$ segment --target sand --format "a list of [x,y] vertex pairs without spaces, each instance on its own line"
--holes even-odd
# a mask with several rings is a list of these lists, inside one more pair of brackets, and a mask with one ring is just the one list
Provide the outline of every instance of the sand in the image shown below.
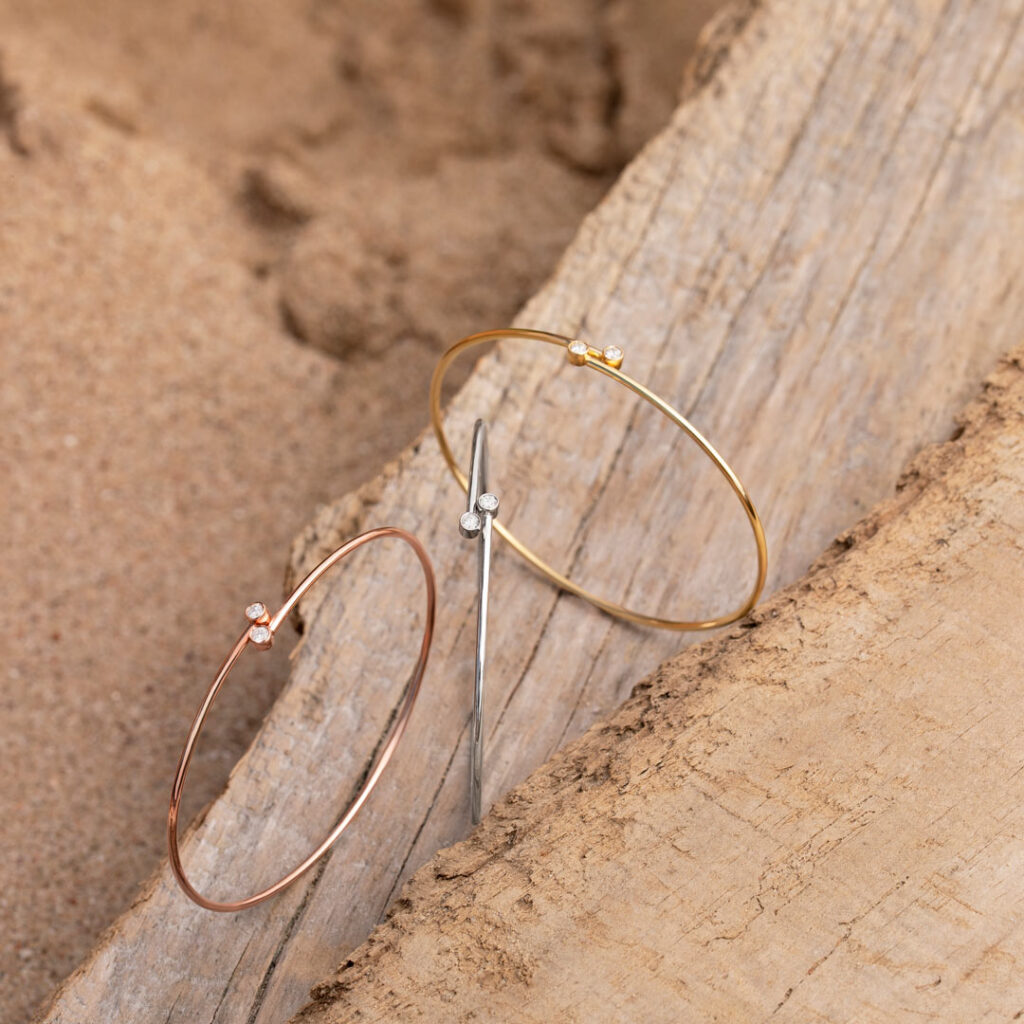
[[[563,247],[626,160],[669,115],[695,35],[718,1],[573,0],[560,4],[461,0],[203,4],[126,0],[4,0],[0,5],[0,511],[2,700],[0,1020],[22,1021],[81,957],[161,860],[169,779],[192,712],[253,598],[277,601],[289,543],[322,504],[370,478],[424,427],[426,382],[439,349],[465,332],[506,322],[549,272]],[[189,779],[194,808],[215,795],[285,679],[287,663],[276,655],[231,682]]]

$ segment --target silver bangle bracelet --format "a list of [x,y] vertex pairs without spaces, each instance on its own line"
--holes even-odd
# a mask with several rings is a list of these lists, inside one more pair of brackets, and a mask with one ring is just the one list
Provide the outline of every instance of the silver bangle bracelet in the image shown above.
[[462,536],[469,539],[478,538],[478,590],[477,627],[470,769],[470,796],[472,820],[475,825],[480,822],[482,802],[484,671],[486,655],[486,639],[491,549],[492,521],[498,512],[499,501],[496,495],[488,491],[488,453],[486,424],[481,420],[477,420],[473,432],[466,511],[460,516],[459,527]]

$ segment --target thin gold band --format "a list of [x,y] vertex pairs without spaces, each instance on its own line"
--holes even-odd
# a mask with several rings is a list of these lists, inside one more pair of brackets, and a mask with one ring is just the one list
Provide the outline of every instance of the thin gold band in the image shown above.
[[462,339],[446,351],[439,361],[432,376],[429,399],[431,420],[442,454],[452,474],[465,492],[468,488],[468,480],[456,461],[444,431],[441,407],[442,383],[448,368],[457,357],[472,347],[499,340],[534,340],[561,347],[574,365],[589,366],[623,385],[649,403],[688,435],[715,465],[739,499],[752,529],[757,550],[758,567],[756,581],[747,599],[736,610],[712,619],[688,621],[666,619],[633,611],[622,605],[602,599],[569,579],[547,564],[497,519],[492,526],[516,551],[542,574],[558,586],[586,600],[611,615],[641,625],[677,631],[707,630],[726,625],[744,617],[755,605],[763,589],[767,572],[767,547],[763,526],[747,490],[731,468],[701,433],[678,412],[646,387],[621,371],[622,351],[612,345],[601,352],[576,339],[532,329],[505,328],[477,333]]

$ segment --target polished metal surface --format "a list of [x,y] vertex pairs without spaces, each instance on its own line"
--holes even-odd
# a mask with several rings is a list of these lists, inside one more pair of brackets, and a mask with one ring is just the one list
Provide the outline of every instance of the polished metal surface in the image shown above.
[[606,613],[638,625],[678,631],[715,629],[743,618],[754,608],[763,590],[767,576],[768,554],[764,526],[746,489],[732,468],[693,424],[652,390],[621,370],[625,356],[622,348],[613,344],[597,350],[585,341],[534,329],[502,328],[470,335],[450,347],[442,356],[435,368],[430,387],[430,412],[432,424],[443,458],[459,485],[469,493],[469,480],[458,464],[445,433],[441,405],[444,378],[451,364],[469,349],[495,342],[539,342],[560,348],[565,352],[570,364],[600,373],[637,395],[685,433],[710,460],[738,498],[751,528],[756,548],[757,566],[754,583],[746,599],[738,606],[710,619],[673,619],[636,610],[599,596],[552,567],[500,522],[494,522],[494,529],[526,561],[557,586],[586,600]]
[[467,510],[460,517],[460,533],[468,539],[478,539],[478,590],[477,631],[471,740],[470,787],[472,820],[475,825],[480,821],[482,809],[484,675],[485,671],[492,523],[498,512],[499,502],[497,496],[487,490],[488,480],[488,453],[486,424],[481,420],[477,420],[473,435],[467,493]]

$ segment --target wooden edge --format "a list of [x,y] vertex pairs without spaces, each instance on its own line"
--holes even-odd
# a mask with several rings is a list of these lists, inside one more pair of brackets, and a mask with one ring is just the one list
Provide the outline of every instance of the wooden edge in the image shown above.
[[[768,600],[743,629],[692,647],[638,684],[627,702],[512,790],[468,839],[438,853],[406,884],[386,921],[320,986],[293,1024],[407,1020],[526,1020],[823,1019],[886,1020],[1009,1018],[1021,1000],[1015,965],[1024,949],[1021,810],[1024,800],[1021,672],[1024,668],[1024,630],[1016,613],[1024,600],[1024,547],[1006,548],[989,532],[994,524],[1023,529],[1024,346],[1006,357],[962,415],[954,440],[927,448],[909,464],[892,496],[836,541],[802,578]],[[970,603],[933,622],[942,642],[912,635],[914,623],[886,621],[891,606],[927,605],[938,572],[945,590]],[[726,851],[699,833],[728,815],[741,822]],[[919,680],[939,649],[950,668]],[[849,736],[827,732],[835,717],[838,704]],[[1011,582],[1011,590],[993,593],[993,577]],[[788,790],[778,780],[793,774],[805,779]],[[856,673],[862,681],[852,693],[843,683]],[[900,737],[908,714],[918,731]],[[893,575],[893,558],[914,569]],[[632,919],[622,899],[641,903]],[[978,567],[1009,562],[990,576]],[[972,728],[970,744],[954,742]],[[959,674],[965,660],[976,674]]]

